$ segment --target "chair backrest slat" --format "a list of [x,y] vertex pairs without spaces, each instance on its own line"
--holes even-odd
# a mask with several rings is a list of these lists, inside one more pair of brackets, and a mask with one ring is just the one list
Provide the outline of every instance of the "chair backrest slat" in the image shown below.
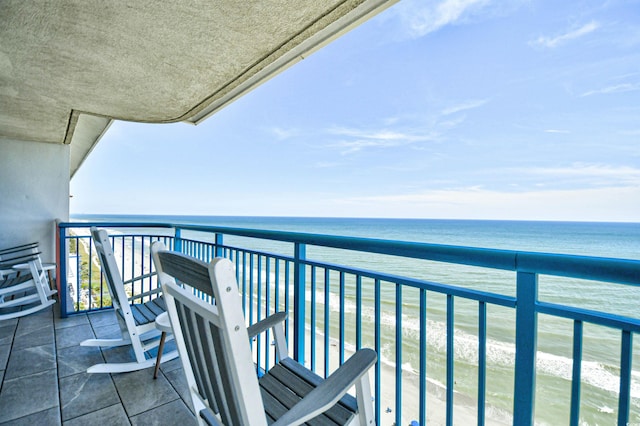
[[[214,390],[214,385],[212,382],[212,377],[209,373],[214,371],[208,369],[213,364],[217,369],[216,356],[214,351],[210,349],[211,345],[209,343],[210,339],[206,336],[207,332],[204,326],[205,321],[180,301],[176,300],[177,310],[181,323],[188,331],[184,336],[186,345],[191,362],[197,364],[192,366],[194,373],[198,390],[203,397],[208,400],[210,405],[215,412],[219,412],[218,403]],[[218,376],[212,374],[214,378]]]
[[124,290],[124,284],[112,250],[108,235],[105,230],[95,228],[91,228],[93,242],[99,257],[100,262],[107,286],[115,309],[129,310],[129,305],[128,298]]
[[213,297],[213,290],[208,270],[208,265],[200,260],[186,257],[173,252],[162,252],[158,254],[161,260],[163,272],[175,278],[180,282],[186,283],[191,287],[208,295]]

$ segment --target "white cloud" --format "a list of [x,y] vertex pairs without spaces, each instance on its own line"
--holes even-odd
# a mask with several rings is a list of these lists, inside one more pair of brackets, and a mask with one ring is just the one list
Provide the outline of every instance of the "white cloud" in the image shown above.
[[437,139],[437,134],[431,134],[404,132],[384,129],[371,131],[351,128],[339,127],[328,129],[328,133],[342,137],[342,140],[330,145],[340,148],[342,154],[349,154],[360,151],[366,148],[387,148],[407,145]]
[[614,166],[599,164],[576,163],[568,167],[537,167],[512,170],[513,173],[537,175],[538,176],[551,177],[556,183],[560,179],[567,178],[587,180],[600,186],[621,185],[635,185],[640,186],[640,168],[636,168],[628,166]]
[[469,219],[553,220],[582,221],[640,221],[640,186],[629,186],[574,190],[538,190],[522,192],[492,191],[476,187],[447,190],[438,190],[404,194],[353,198],[342,202],[367,213],[367,217],[410,217],[433,218]]
[[443,115],[449,115],[463,111],[477,108],[483,106],[490,100],[486,99],[478,99],[476,100],[469,100],[449,107],[444,109],[441,113]]
[[401,19],[412,37],[421,37],[438,30],[445,26],[461,22],[491,3],[491,0],[446,0],[435,3],[433,2],[426,2],[422,1],[406,1],[401,3],[399,8]]
[[640,84],[623,83],[625,84],[612,85],[601,89],[587,91],[580,96],[584,97],[601,94],[605,94],[618,93],[628,92],[640,90]]
[[299,133],[297,129],[292,129],[294,128],[287,129],[279,127],[273,127],[268,130],[279,140],[285,140],[295,136]]
[[600,24],[596,21],[592,21],[578,28],[573,29],[554,37],[540,36],[530,44],[551,48],[554,48],[571,40],[577,39],[591,33],[599,28]]
[[554,129],[547,129],[543,131],[547,133],[568,134],[570,132],[566,130]]
[[342,127],[329,129],[329,133],[339,135],[371,140],[375,140],[384,142],[403,141],[413,142],[415,141],[428,140],[427,136],[388,130],[366,131],[358,129],[353,129]]

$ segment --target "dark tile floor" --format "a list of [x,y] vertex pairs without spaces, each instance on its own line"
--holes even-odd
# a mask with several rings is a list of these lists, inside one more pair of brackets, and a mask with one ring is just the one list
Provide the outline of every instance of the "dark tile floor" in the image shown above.
[[[152,368],[129,373],[115,374],[87,374],[86,369],[92,364],[134,359],[128,347],[105,349],[78,346],[81,341],[95,337],[111,337],[119,331],[113,311],[106,311],[62,319],[57,316],[57,304],[50,309],[20,319],[0,321],[0,425],[138,425],[195,424],[196,420],[190,408],[190,402],[179,358],[162,364],[160,376],[154,381]],[[166,351],[176,348],[169,342]]]

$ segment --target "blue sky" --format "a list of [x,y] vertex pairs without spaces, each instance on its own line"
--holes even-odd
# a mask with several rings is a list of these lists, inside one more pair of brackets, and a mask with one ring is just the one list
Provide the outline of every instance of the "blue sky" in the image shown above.
[[187,124],[153,125],[115,122],[71,181],[71,213],[99,213],[501,219],[624,221],[640,222],[640,1],[404,0],[252,91],[196,127]]

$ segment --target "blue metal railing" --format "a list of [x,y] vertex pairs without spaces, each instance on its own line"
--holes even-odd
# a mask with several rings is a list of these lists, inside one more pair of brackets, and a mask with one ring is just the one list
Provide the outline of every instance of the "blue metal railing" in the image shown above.
[[[442,308],[446,318],[445,383],[445,420],[448,425],[454,424],[456,376],[456,315],[459,300],[477,304],[477,384],[475,417],[479,426],[485,424],[487,403],[487,343],[488,309],[503,308],[515,311],[514,341],[515,351],[512,421],[517,425],[533,424],[535,418],[536,362],[539,313],[573,321],[573,345],[570,401],[567,417],[573,426],[581,422],[581,364],[583,360],[583,323],[595,324],[620,331],[619,382],[617,424],[626,425],[630,419],[633,347],[633,334],[640,332],[640,322],[637,318],[538,300],[539,276],[558,276],[634,286],[640,286],[640,261],[500,250],[274,231],[176,224],[99,222],[101,223],[59,223],[60,254],[64,260],[70,257],[69,247],[74,246],[77,257],[82,246],[89,266],[93,255],[88,228],[94,226],[120,230],[112,238],[112,244],[119,249],[123,274],[132,284],[132,294],[155,285],[148,247],[153,239],[161,239],[172,248],[208,261],[214,256],[226,256],[235,263],[245,314],[251,324],[278,310],[288,311],[287,335],[294,358],[325,376],[341,364],[349,350],[371,345],[379,354],[390,349],[383,342],[384,318],[393,318],[393,346],[389,358],[395,363],[393,380],[383,377],[383,362],[376,363],[374,378],[374,402],[377,419],[381,424],[383,391],[393,387],[394,420],[399,426],[415,416],[420,425],[427,425],[428,375],[428,309],[440,293],[445,299]],[[515,272],[515,291],[501,293],[428,280],[423,277],[393,274],[342,263],[343,253],[392,256],[397,260],[408,259]],[[77,283],[70,307],[67,303],[67,262],[61,262],[61,315],[105,308],[102,285],[97,293],[90,284],[81,297],[82,277],[95,282],[93,268],[76,263]],[[415,343],[418,347],[417,376],[417,406],[408,406],[405,390],[410,386],[403,372],[403,362],[407,345]],[[266,370],[274,363],[275,356],[267,336],[254,342],[258,365]],[[416,337],[404,335],[405,323],[417,319],[418,332]],[[263,248],[274,242],[287,243],[285,251],[276,253]],[[311,248],[325,250],[312,259],[309,255]],[[419,304],[413,319],[408,302]],[[341,263],[322,258],[327,251]],[[347,300],[354,302],[356,308],[347,307]],[[370,317],[363,321],[366,311]]]

